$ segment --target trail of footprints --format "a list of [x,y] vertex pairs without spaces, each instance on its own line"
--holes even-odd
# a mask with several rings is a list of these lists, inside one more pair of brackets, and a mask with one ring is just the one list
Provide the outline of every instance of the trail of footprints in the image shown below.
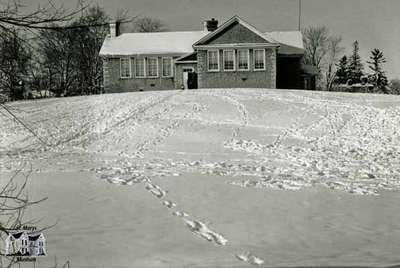
[[[227,245],[228,240],[218,233],[212,230],[204,223],[198,220],[193,219],[189,218],[189,214],[178,210],[177,210],[172,213],[172,215],[182,218],[185,224],[189,229],[193,233],[205,239],[210,242],[213,242],[219,245]],[[166,196],[167,192],[157,185],[153,183],[148,179],[146,184],[145,189],[149,192],[154,196],[160,199],[162,199]],[[177,204],[171,201],[167,200],[163,200],[162,203],[166,208],[171,209],[177,207]]]
[[[185,225],[191,232],[197,236],[217,245],[221,246],[225,246],[228,244],[228,240],[221,234],[212,230],[207,224],[199,220],[190,217],[190,215],[185,212],[178,210],[174,210],[171,215],[178,217],[182,219]],[[145,189],[154,196],[159,199],[163,199],[162,205],[168,209],[175,209],[178,205],[172,201],[164,199],[168,192],[152,182],[149,177],[141,181],[147,182]],[[248,252],[235,255],[238,260],[254,265],[262,265],[264,262],[264,260]]]

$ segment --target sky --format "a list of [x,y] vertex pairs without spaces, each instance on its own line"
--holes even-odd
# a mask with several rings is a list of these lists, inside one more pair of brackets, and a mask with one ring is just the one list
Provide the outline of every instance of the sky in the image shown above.
[[[342,46],[346,48],[346,54],[351,53],[351,46],[355,39],[359,41],[361,54],[367,71],[366,61],[372,48],[378,48],[383,51],[387,59],[385,66],[389,78],[400,78],[400,0],[302,0],[302,28],[310,26],[327,26],[332,34],[343,37]],[[99,4],[112,16],[116,15],[119,10],[128,10],[131,16],[147,16],[157,18],[163,21],[171,31],[200,30],[204,20],[214,17],[222,23],[236,14],[262,31],[298,30],[298,0],[91,0],[91,2]],[[54,2],[62,3],[67,7],[72,7],[76,5],[76,0],[53,0]],[[33,6],[43,0],[24,0],[26,4]]]

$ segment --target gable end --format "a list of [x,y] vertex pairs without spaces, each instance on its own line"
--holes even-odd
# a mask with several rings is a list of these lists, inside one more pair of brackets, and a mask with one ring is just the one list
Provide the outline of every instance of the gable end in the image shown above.
[[267,41],[263,38],[251,31],[247,28],[242,25],[238,22],[233,22],[233,23],[206,42],[202,45],[228,44],[239,43],[266,43]]
[[198,41],[193,45],[194,48],[198,47],[211,45],[212,46],[216,46],[228,44],[266,44],[270,46],[279,46],[279,44],[274,40],[261,32],[254,27],[237,16],[234,16],[229,20],[216,29],[215,31],[211,32]]

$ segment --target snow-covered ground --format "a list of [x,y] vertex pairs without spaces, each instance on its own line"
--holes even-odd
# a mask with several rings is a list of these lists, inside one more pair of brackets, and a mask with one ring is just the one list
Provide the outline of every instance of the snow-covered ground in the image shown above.
[[393,96],[256,89],[215,89],[188,91],[143,92],[10,103],[10,109],[27,123],[47,143],[46,147],[4,112],[0,112],[0,168],[3,179],[23,163],[30,162],[34,168],[30,188],[35,196],[49,196],[49,200],[30,215],[39,215],[49,222],[59,220],[59,224],[48,231],[49,255],[69,259],[78,267],[238,267],[249,265],[286,266],[303,265],[384,265],[399,262],[400,216],[397,211],[400,198],[400,98]]

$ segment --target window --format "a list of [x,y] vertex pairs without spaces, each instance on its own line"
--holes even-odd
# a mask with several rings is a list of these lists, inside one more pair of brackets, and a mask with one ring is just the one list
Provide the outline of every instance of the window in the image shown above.
[[143,58],[136,58],[135,61],[135,77],[139,78],[144,77],[145,77],[145,59]]
[[208,51],[208,71],[219,71],[219,51],[217,50],[211,50],[213,51]]
[[162,76],[165,77],[171,77],[172,75],[173,69],[172,71],[173,66],[172,62],[172,58],[162,58]]
[[238,70],[242,70],[241,71],[245,70],[249,70],[249,50],[247,49],[245,50],[238,50]]
[[130,78],[131,76],[131,63],[130,58],[121,58],[120,61],[120,77],[123,78]]
[[224,70],[229,71],[234,71],[235,69],[235,50],[225,50],[224,49],[223,54]]
[[255,49],[254,52],[254,70],[265,70],[265,50],[263,49]]
[[148,77],[158,77],[158,58],[147,58],[147,73]]

